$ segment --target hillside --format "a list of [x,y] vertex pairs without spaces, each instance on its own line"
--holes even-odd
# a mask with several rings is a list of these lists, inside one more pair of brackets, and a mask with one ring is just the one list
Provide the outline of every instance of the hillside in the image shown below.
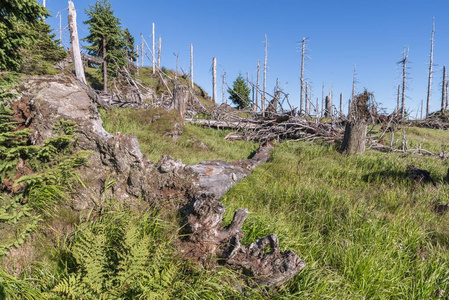
[[[370,150],[362,156],[342,156],[335,144],[324,142],[283,142],[275,145],[269,160],[231,189],[221,200],[226,207],[223,223],[230,224],[234,212],[246,206],[250,213],[242,227],[242,246],[248,246],[261,237],[276,233],[282,250],[291,249],[306,262],[306,267],[280,288],[255,288],[250,277],[244,278],[228,267],[201,268],[182,259],[177,252],[183,240],[182,219],[176,212],[184,197],[195,193],[191,175],[178,159],[194,166],[212,168],[205,160],[223,159],[229,161],[243,160],[251,156],[259,145],[249,141],[228,141],[223,138],[231,131],[197,127],[193,125],[180,126],[177,115],[160,108],[102,110],[100,115],[84,93],[69,76],[22,76],[15,87],[23,96],[2,108],[2,219],[1,296],[6,299],[18,297],[37,299],[120,297],[131,296],[205,299],[240,298],[280,299],[341,298],[349,299],[372,298],[409,298],[420,299],[443,295],[448,288],[448,261],[447,186],[446,181],[447,161],[434,157]],[[417,146],[436,152],[441,148],[441,141],[447,138],[447,131],[411,127],[404,128],[410,149]],[[408,164],[428,170],[435,181],[435,186],[410,179],[407,169]],[[230,165],[235,172],[212,183],[233,180],[237,165]],[[7,178],[16,178],[9,184]]]

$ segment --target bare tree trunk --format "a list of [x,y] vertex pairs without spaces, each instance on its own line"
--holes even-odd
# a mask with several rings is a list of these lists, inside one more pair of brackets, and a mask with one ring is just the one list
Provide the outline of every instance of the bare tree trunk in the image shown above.
[[226,103],[227,105],[227,99],[225,99],[225,93],[226,87],[225,78],[226,74],[225,71],[223,71],[222,76],[222,103]]
[[434,40],[435,24],[435,20],[434,18],[432,24],[431,41],[430,60],[429,68],[428,87],[427,95],[426,112],[426,118],[428,118],[430,111],[431,90],[432,86],[432,79],[433,59]]
[[325,98],[325,102],[324,117],[329,117],[330,115],[330,100],[329,96],[326,96]]
[[139,77],[139,60],[138,62],[139,56],[139,46],[137,43],[136,48],[136,72]]
[[161,37],[159,37],[158,42],[158,67],[160,70],[161,66],[161,61],[162,45],[162,41]]
[[265,34],[265,49],[264,64],[263,83],[263,92],[261,102],[262,100],[262,114],[264,118],[265,116],[265,106],[266,98],[265,100],[266,86],[266,82],[267,64],[267,56],[268,52],[267,47],[267,37]]
[[352,94],[351,99],[352,103],[354,103],[355,97],[355,93],[356,77],[356,67],[354,64],[353,75],[352,90]]
[[73,3],[71,0],[67,3],[69,3],[69,8],[68,19],[69,27],[71,38],[71,43],[75,70],[76,78],[83,83],[87,84],[86,82],[84,70],[82,62],[79,44],[78,34],[77,30],[76,11]]
[[352,103],[350,112],[348,115],[348,120],[346,124],[343,142],[342,145],[342,151],[348,154],[363,154],[365,150],[367,127],[367,123],[370,115],[367,103],[372,95],[365,90],[363,94],[359,94]]
[[[305,85],[305,95],[304,99],[305,97],[304,108],[304,115],[307,116],[309,115],[308,108],[308,102],[307,104],[308,96],[308,82],[306,82]],[[303,100],[302,98],[301,100]]]
[[62,16],[61,12],[58,12],[59,16],[59,46],[62,47]]
[[142,36],[141,49],[141,66],[143,69],[144,65],[144,43],[143,38]]
[[447,73],[446,68],[447,67],[443,66],[443,76],[442,93],[441,108],[441,112],[445,113],[447,105],[446,101],[447,87]]
[[403,77],[402,90],[401,117],[402,121],[405,117],[405,102],[406,92],[405,94],[406,88],[406,67],[408,54],[408,50],[404,49],[403,58],[401,62],[403,65]]
[[400,99],[401,91],[400,93],[401,89],[401,85],[398,85],[397,96],[397,101],[396,112],[397,114],[400,110]]
[[300,83],[301,84],[300,89],[300,102],[299,113],[301,116],[303,112],[303,108],[305,108],[304,101],[303,96],[304,98],[304,72],[305,52],[305,46],[306,40],[304,37],[302,40],[302,49],[301,64]]
[[191,44],[190,47],[190,72],[191,86],[192,90],[194,87],[193,66],[193,44]]
[[343,95],[344,94],[340,93],[340,118],[343,118]]
[[258,99],[260,88],[260,60],[258,60],[257,67],[257,73],[256,94],[256,110],[260,109],[259,108],[259,104]]
[[189,97],[189,88],[186,86],[183,85],[179,86],[175,86],[173,93],[173,109],[174,109],[178,112],[181,119],[183,125],[185,120],[184,116],[186,111],[187,104]]
[[216,68],[216,59],[214,56],[213,61],[213,67],[212,65],[213,73],[213,101],[216,105],[217,101],[217,87]]
[[43,7],[46,8],[46,0],[43,0]]
[[349,118],[351,111],[351,106],[352,102],[351,99],[348,99],[348,111],[347,115],[348,117],[346,118]]
[[107,62],[106,57],[107,53],[106,46],[106,37],[103,36],[102,40],[103,64],[103,76],[104,88],[104,92],[107,93],[108,76],[107,67]]
[[322,90],[321,107],[321,116],[322,118],[325,113],[325,110],[327,106],[326,106],[325,102],[325,98],[324,94],[325,90],[325,84],[323,80],[322,86]]
[[155,50],[155,23],[152,23],[152,71],[154,76],[156,70],[155,69],[156,65]]

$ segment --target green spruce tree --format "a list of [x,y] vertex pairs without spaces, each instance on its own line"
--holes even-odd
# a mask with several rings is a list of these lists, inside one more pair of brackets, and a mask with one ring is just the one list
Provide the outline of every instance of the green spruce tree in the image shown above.
[[91,44],[85,47],[88,51],[88,54],[94,56],[103,58],[103,66],[102,70],[103,76],[104,91],[107,92],[108,76],[114,77],[118,69],[126,64],[126,53],[124,36],[120,20],[115,16],[108,0],[97,0],[96,4],[90,6],[86,12],[89,18],[89,19],[83,23],[89,26],[90,35],[83,39]]
[[243,109],[248,108],[250,104],[250,89],[247,85],[241,74],[239,74],[237,78],[233,83],[233,87],[227,90],[230,95],[229,98],[233,103],[237,105],[238,108]]
[[35,0],[0,0],[0,70],[18,70],[20,67],[22,56],[21,50],[28,47],[30,44],[30,36],[25,35],[19,28],[22,26],[34,27],[37,21],[43,17],[48,15],[47,11]]

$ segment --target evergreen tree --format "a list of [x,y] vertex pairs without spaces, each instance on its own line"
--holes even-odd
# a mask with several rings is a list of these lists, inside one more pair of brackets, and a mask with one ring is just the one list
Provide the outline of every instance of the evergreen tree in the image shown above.
[[41,18],[48,15],[47,11],[35,0],[0,0],[0,70],[18,70],[21,62],[21,50],[30,45],[30,36],[25,35],[18,29],[22,25],[30,27],[35,26],[36,22]]
[[131,34],[127,28],[126,28],[123,33],[125,42],[125,47],[127,58],[129,62],[136,62],[137,60],[137,55],[134,47],[135,43],[135,39]]
[[106,0],[97,0],[96,4],[90,6],[86,12],[89,17],[89,19],[83,23],[89,25],[90,35],[83,39],[91,44],[85,47],[90,55],[103,58],[103,77],[104,91],[107,91],[108,75],[114,77],[118,69],[126,64],[125,40],[120,20],[115,16],[111,8],[111,4]]
[[248,108],[250,104],[250,99],[249,97],[250,93],[250,89],[247,85],[240,73],[237,78],[233,83],[233,87],[227,90],[230,95],[229,98],[233,103],[237,105],[238,108]]
[[67,53],[55,40],[55,34],[51,32],[50,25],[41,20],[31,27],[25,26],[19,30],[25,35],[30,37],[30,47],[23,50],[22,53],[23,60],[20,69],[21,72],[35,74],[50,74],[55,72],[53,66],[56,63],[62,60],[66,57]]

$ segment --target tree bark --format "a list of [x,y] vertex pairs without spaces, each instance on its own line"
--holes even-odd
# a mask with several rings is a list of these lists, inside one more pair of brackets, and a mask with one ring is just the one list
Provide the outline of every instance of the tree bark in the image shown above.
[[366,136],[367,128],[367,124],[364,122],[355,123],[353,122],[347,122],[346,124],[344,138],[343,142],[342,147],[343,152],[350,154],[363,154],[365,151]]
[[429,67],[428,86],[427,96],[426,111],[426,117],[427,119],[430,113],[430,106],[431,94],[432,84],[432,80],[433,70],[432,72],[433,66],[433,58],[434,42],[435,22],[434,18],[432,24],[431,41],[430,60]]
[[76,77],[79,81],[85,84],[87,83],[85,77],[85,75],[81,57],[78,34],[77,29],[76,15],[76,11],[73,2],[69,0],[69,7],[68,20],[71,39],[72,52],[75,71]]
[[190,47],[190,72],[191,86],[192,90],[194,87],[194,72],[193,67],[194,69],[193,62],[193,44],[191,44]]
[[107,62],[106,57],[107,53],[106,44],[106,38],[104,35],[102,40],[103,56],[103,76],[104,88],[104,92],[107,93],[108,76],[107,67]]
[[173,109],[175,109],[178,113],[181,119],[182,124],[184,124],[184,117],[186,110],[187,104],[189,97],[189,90],[187,86],[177,86],[174,88],[173,95]]
[[258,98],[260,90],[260,60],[258,60],[257,67],[257,73],[256,90],[256,110],[259,110],[259,103]]
[[447,105],[446,101],[447,87],[447,73],[446,68],[447,67],[443,66],[443,76],[442,93],[441,108],[441,112],[445,113]]
[[217,83],[216,70],[216,66],[217,62],[216,61],[216,57],[214,57],[213,60],[213,68],[212,66],[213,72],[212,71],[213,79],[213,101],[216,105],[217,101]]
[[[300,101],[299,114],[302,115],[303,113],[303,109],[307,104],[304,105],[304,71],[305,51],[305,44],[306,40],[304,37],[302,40],[302,49],[301,64],[300,83],[301,84],[300,89]],[[306,96],[306,100],[307,102],[307,98]],[[306,110],[305,108],[304,111]]]
[[155,69],[156,65],[155,50],[155,25],[156,24],[152,23],[152,71],[154,76],[156,70]]
[[267,64],[267,57],[268,53],[267,46],[267,37],[265,34],[265,50],[264,63],[263,82],[263,92],[261,102],[262,100],[262,114],[264,118],[265,116],[265,110],[266,100],[265,96],[266,90],[266,82]]

